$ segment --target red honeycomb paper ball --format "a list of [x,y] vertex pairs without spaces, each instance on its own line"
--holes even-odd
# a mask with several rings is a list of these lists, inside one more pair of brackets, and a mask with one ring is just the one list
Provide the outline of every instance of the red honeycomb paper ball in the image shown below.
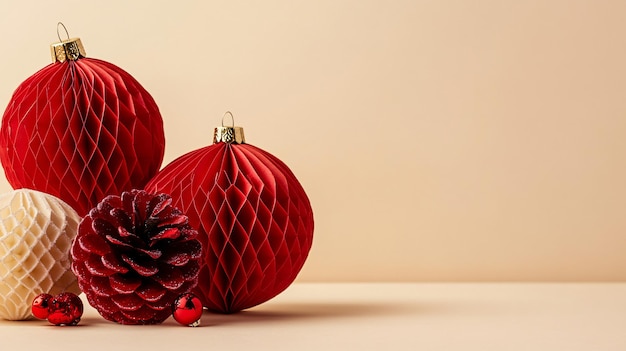
[[107,195],[142,187],[160,168],[164,153],[164,139],[163,122],[156,103],[147,91],[129,74],[113,64],[93,58],[80,58],[75,61],[55,62],[45,67],[24,81],[14,93],[4,113],[0,130],[0,159],[8,181],[14,189],[29,188],[51,194],[63,200],[83,216],[103,198]]
[[262,303],[272,298],[287,288],[295,279],[302,267],[311,249],[314,225],[312,207],[302,186],[288,167],[276,157],[250,144],[235,144],[220,142],[191,152],[175,160],[158,173],[146,186],[146,190],[164,192],[171,194],[175,205],[187,213],[191,225],[198,229],[203,247],[203,262],[197,287],[194,291],[206,308],[214,312],[233,313]]
[[195,287],[197,283],[202,247],[196,238],[198,234],[188,223],[187,217],[178,209],[173,206],[171,196],[164,194],[153,194],[137,190],[123,192],[121,196],[111,195],[102,200],[81,222],[71,249],[72,269],[78,279],[79,286],[86,296],[88,301],[105,319],[123,324],[159,324],[170,316],[172,304],[177,297]]

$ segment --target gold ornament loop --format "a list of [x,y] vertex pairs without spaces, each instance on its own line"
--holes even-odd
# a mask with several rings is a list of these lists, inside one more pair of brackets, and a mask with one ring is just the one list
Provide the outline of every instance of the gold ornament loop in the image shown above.
[[224,123],[224,119],[225,119],[227,115],[229,115],[232,123],[230,127],[234,127],[234,116],[231,111],[226,111],[223,116],[222,118],[222,122],[221,123],[222,127],[225,127]]
[[[64,62],[68,60],[74,61],[86,56],[84,48],[80,39],[78,38],[70,38],[66,27],[62,22],[58,22],[57,27],[57,36],[60,41],[56,43],[51,44],[51,54],[53,62]],[[67,39],[63,40],[62,41],[60,32],[61,26],[66,33]]]
[[60,42],[63,42],[63,38],[62,40],[59,31],[60,27],[62,27],[65,32],[66,36],[66,40],[67,42],[70,38],[68,31],[64,24],[62,22],[58,22],[57,25],[57,36]]
[[[234,118],[233,114],[228,110],[224,115],[222,119],[222,126],[215,128],[214,133],[213,139],[213,143],[217,143],[222,142],[232,144],[241,144],[245,143],[245,139],[243,129],[242,127],[238,127],[234,125]],[[224,123],[226,116],[230,116],[232,122],[231,126],[225,126]]]

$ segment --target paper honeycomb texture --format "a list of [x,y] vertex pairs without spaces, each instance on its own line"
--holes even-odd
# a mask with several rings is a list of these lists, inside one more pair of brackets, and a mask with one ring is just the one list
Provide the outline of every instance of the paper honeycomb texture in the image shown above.
[[48,65],[24,81],[16,90],[5,111],[0,129],[0,159],[8,180],[14,189],[28,188],[46,192],[62,199],[83,216],[105,196],[141,187],[160,169],[164,153],[164,137],[163,122],[156,103],[147,91],[129,74],[113,64],[93,58],[82,58],[75,61],[58,62]]
[[29,318],[32,300],[40,293],[49,293],[53,295],[65,291],[79,294],[76,278],[70,269],[69,250],[77,229],[80,218],[71,207],[54,196],[27,189],[21,189],[0,195],[0,318],[11,320],[21,320]]
[[90,303],[105,319],[123,324],[159,324],[172,315],[172,306],[178,296],[191,290],[197,284],[201,253],[201,243],[197,240],[198,232],[188,224],[188,218],[177,208],[171,205],[172,200],[168,194],[151,194],[141,190],[134,190],[120,194],[107,196],[80,222],[77,236],[71,248],[72,269],[78,278],[79,285]]
[[232,144],[220,142],[191,152],[175,160],[154,177],[145,188],[153,192],[159,191],[171,194],[175,205],[187,214],[191,225],[198,229],[203,248],[203,265],[195,292],[210,311],[225,313],[233,313],[263,303],[283,291],[295,280],[309,253],[312,243],[314,225],[312,209],[308,198],[300,183],[286,165],[276,157],[250,144]]

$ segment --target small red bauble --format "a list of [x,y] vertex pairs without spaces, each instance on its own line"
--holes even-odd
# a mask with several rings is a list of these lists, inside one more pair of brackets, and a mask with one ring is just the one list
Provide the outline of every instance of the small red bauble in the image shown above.
[[202,304],[198,297],[197,297],[191,293],[185,293],[178,297],[175,301],[172,306],[172,314],[174,319],[179,323],[183,325],[193,326],[194,327],[199,325],[203,310]]
[[178,296],[196,286],[202,248],[197,238],[197,232],[188,223],[187,217],[177,208],[173,206],[171,196],[164,194],[154,194],[141,190],[132,190],[119,196],[111,195],[102,200],[81,222],[71,249],[72,262],[71,266],[78,279],[79,286],[86,296],[88,301],[105,319],[124,324],[159,324],[171,315],[171,305]]
[[45,67],[24,81],[15,91],[4,113],[0,130],[0,159],[8,181],[14,189],[27,188],[41,191],[59,197],[83,216],[103,198],[107,195],[142,187],[159,169],[163,160],[165,143],[162,117],[155,102],[148,92],[128,73],[113,64],[93,58],[86,58],[80,39],[74,38],[52,45],[54,63]]
[[254,146],[244,143],[241,127],[222,127],[215,130],[214,144],[188,153],[175,160],[158,173],[146,186],[147,191],[170,193],[175,204],[188,215],[190,224],[199,230],[199,238],[203,245],[203,266],[200,272],[198,286],[193,292],[199,297],[206,308],[214,312],[231,313],[257,305],[272,298],[284,290],[293,282],[308,256],[312,243],[314,225],[312,208],[304,189],[289,168],[276,157]]
[[50,301],[54,298],[51,294],[43,293],[36,296],[32,303],[31,309],[33,316],[39,319],[46,319],[49,314],[49,309]]
[[76,294],[66,292],[58,295],[51,299],[49,303],[49,313],[47,318],[50,323],[56,325],[68,325],[72,326],[78,324],[83,314],[83,304],[80,298]]

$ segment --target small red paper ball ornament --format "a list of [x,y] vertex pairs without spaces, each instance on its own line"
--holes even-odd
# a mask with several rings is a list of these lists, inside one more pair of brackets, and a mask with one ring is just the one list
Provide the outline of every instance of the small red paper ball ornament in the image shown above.
[[54,296],[46,293],[43,293],[36,296],[32,303],[31,309],[33,316],[39,319],[46,319],[49,314],[49,308],[50,302]]
[[167,194],[152,194],[142,190],[133,190],[120,195],[109,195],[104,199],[84,217],[79,226],[77,235],[71,247],[72,269],[77,277],[79,286],[86,296],[88,301],[105,319],[123,324],[159,324],[170,316],[172,303],[179,295],[192,289],[197,283],[202,247],[197,238],[197,231],[190,227],[187,217],[177,208],[171,205],[173,200]]
[[0,159],[8,181],[14,189],[29,188],[51,194],[63,200],[83,216],[103,198],[107,195],[142,187],[160,168],[164,153],[164,137],[163,122],[156,103],[147,91],[129,74],[113,64],[93,58],[87,58],[80,39],[74,38],[51,44],[53,62],[24,81],[15,91],[4,113],[0,130]]
[[172,306],[172,314],[174,319],[180,324],[195,327],[199,325],[203,311],[203,307],[200,299],[191,293],[185,293],[178,297],[174,302]]
[[47,317],[49,323],[56,325],[65,325],[72,326],[78,324],[83,314],[83,304],[80,298],[75,294],[66,292],[59,294],[51,299],[49,302],[49,313]]
[[232,313],[260,304],[276,296],[292,283],[301,269],[311,249],[314,225],[312,208],[304,189],[289,168],[279,159],[265,151],[244,142],[242,127],[224,127],[222,122],[222,127],[215,129],[214,144],[188,153],[175,160],[158,173],[146,186],[147,191],[171,193],[174,204],[187,213],[191,225],[198,229],[203,248],[203,262],[197,287],[194,291],[207,309],[215,312]]

